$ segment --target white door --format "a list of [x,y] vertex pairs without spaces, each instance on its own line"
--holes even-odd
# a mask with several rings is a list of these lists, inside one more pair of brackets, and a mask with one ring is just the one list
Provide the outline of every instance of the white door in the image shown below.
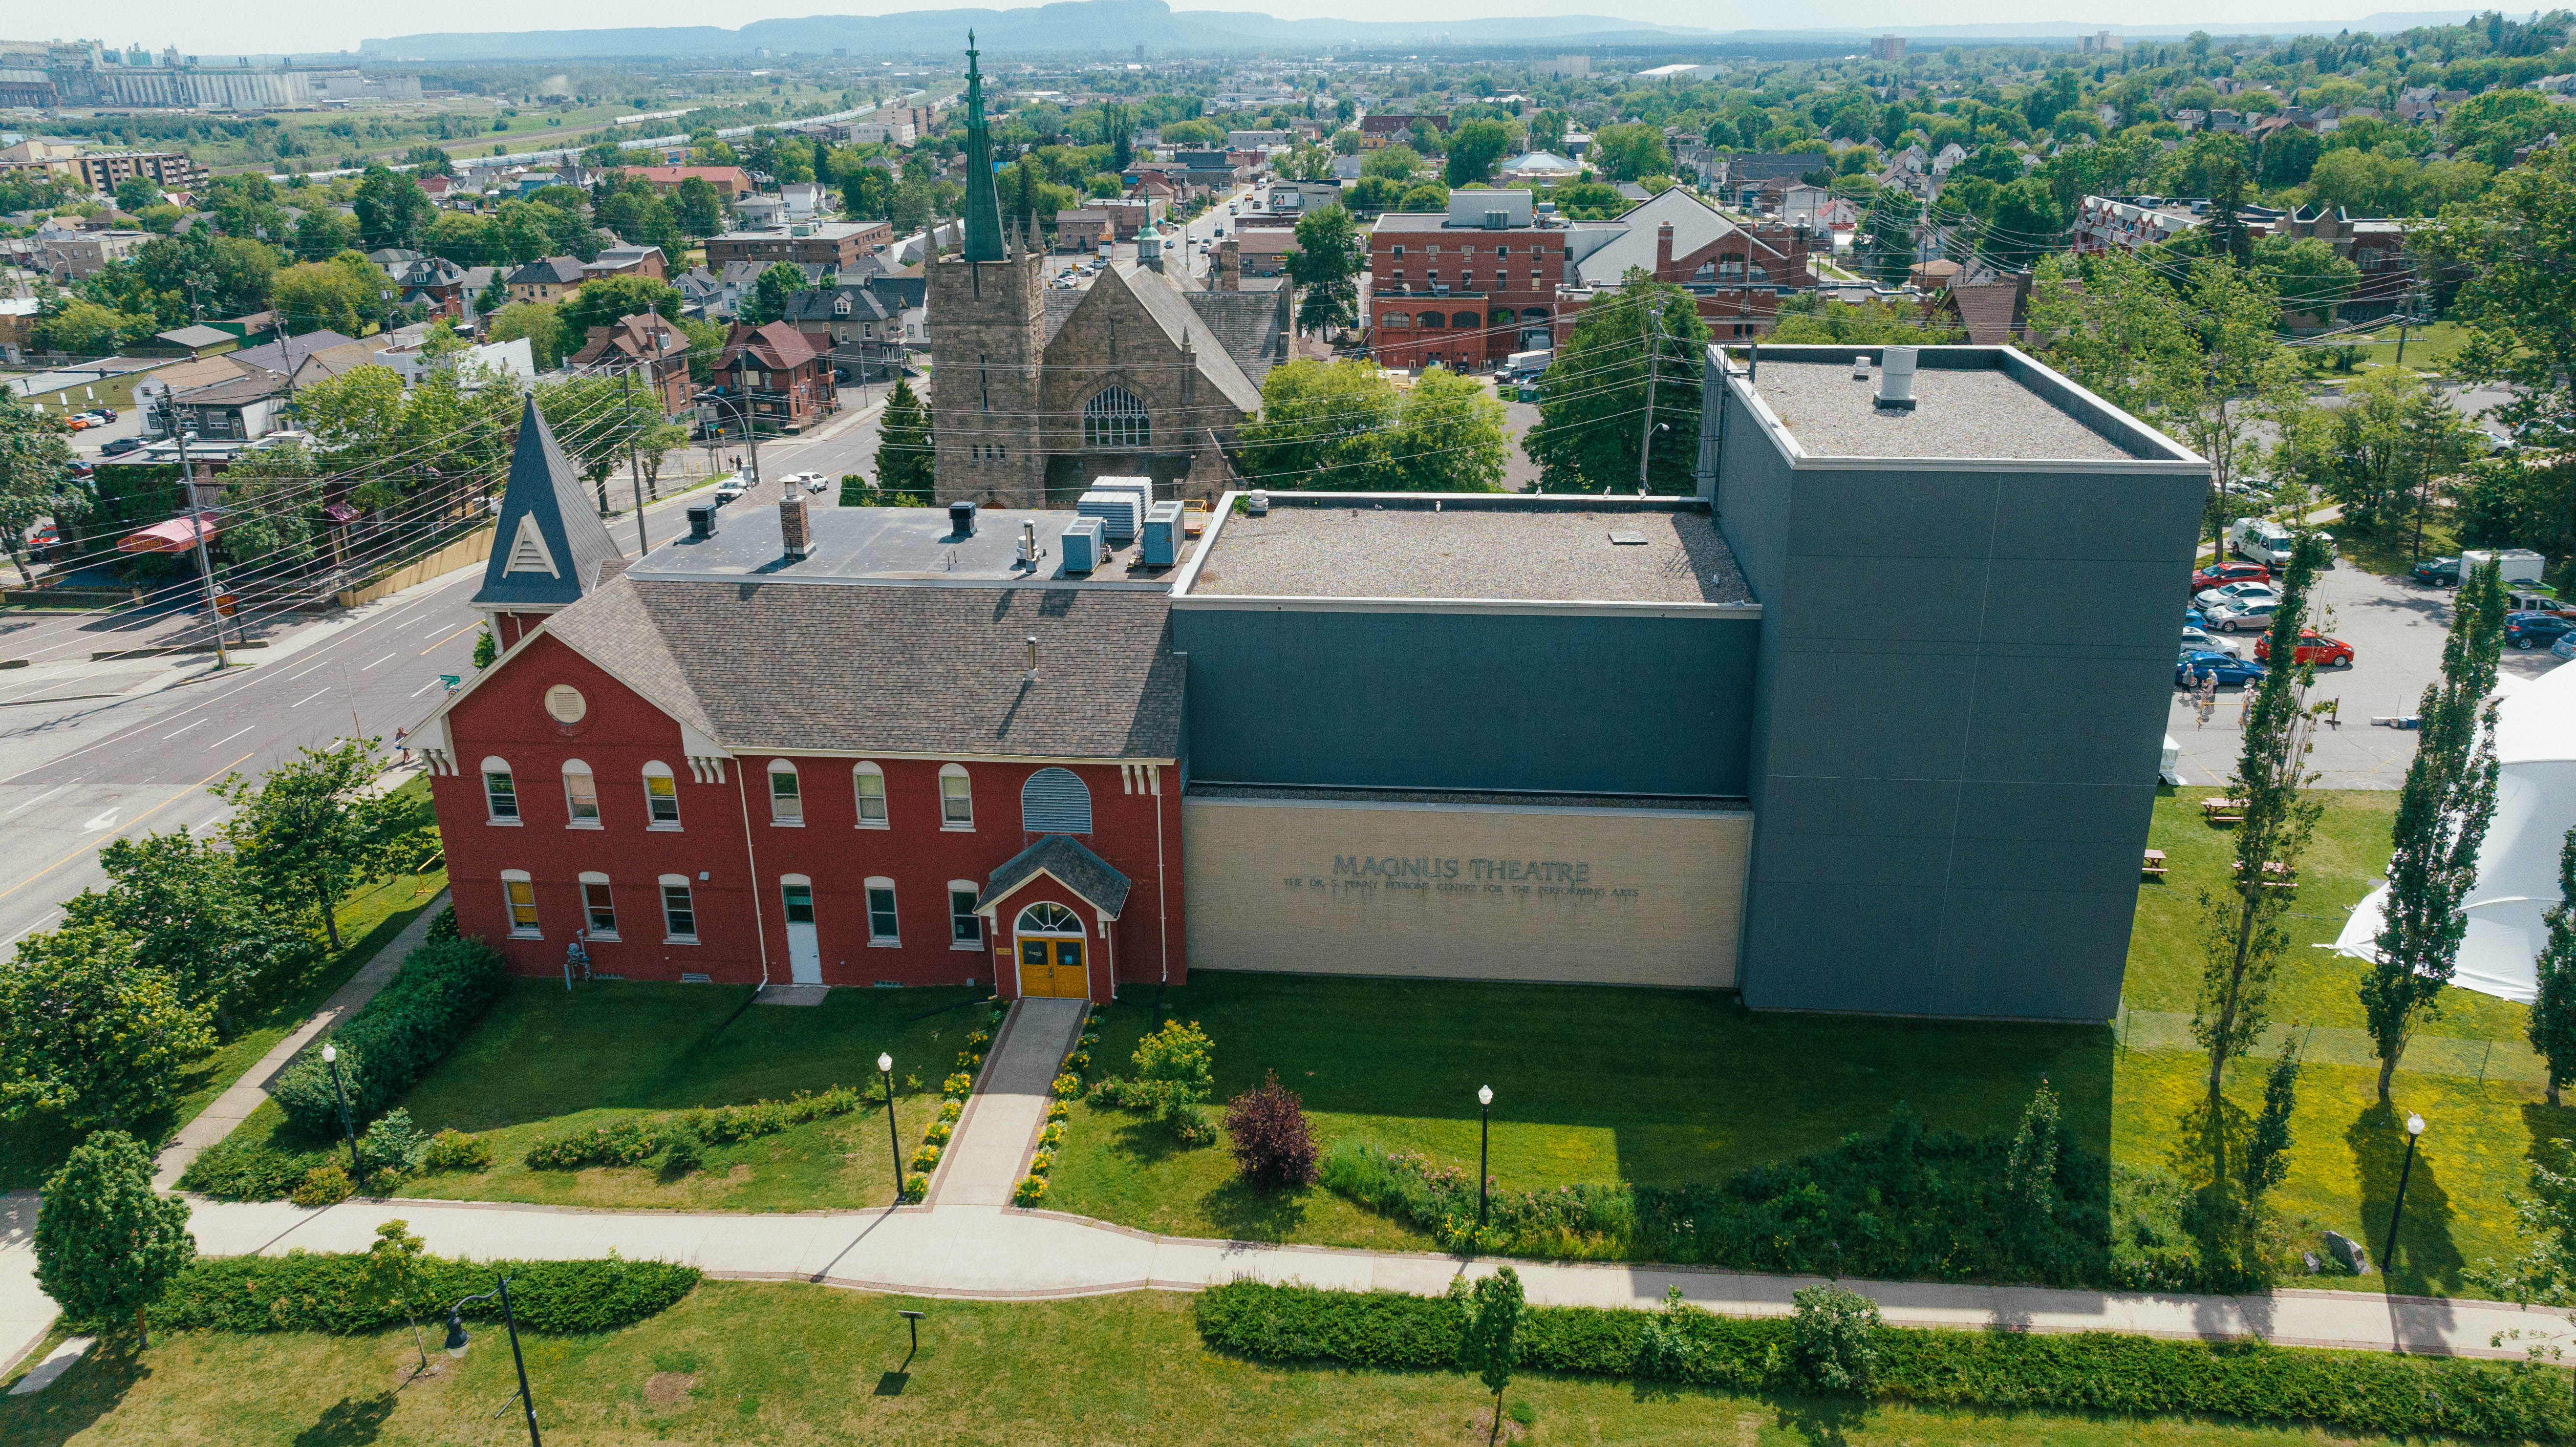
[[783,907],[788,941],[792,984],[822,984],[818,943],[811,886],[800,877],[792,877],[782,885]]

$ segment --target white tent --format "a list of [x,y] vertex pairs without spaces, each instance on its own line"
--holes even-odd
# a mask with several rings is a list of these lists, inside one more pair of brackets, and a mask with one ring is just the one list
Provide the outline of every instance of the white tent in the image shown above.
[[[2566,833],[2576,825],[2576,664],[2501,690],[2496,741],[2500,771],[2496,811],[2480,853],[2479,877],[2463,908],[2469,919],[2454,977],[2456,985],[2527,1003],[2535,996],[2535,958],[2547,935],[2541,914],[2559,901],[2558,861]],[[2336,952],[2361,959],[2375,958],[2385,892],[2384,885],[2358,904],[2335,944]]]

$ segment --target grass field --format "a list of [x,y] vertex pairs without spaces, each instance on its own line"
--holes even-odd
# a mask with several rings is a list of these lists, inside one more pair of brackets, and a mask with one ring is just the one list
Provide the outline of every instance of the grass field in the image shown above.
[[[556,981],[515,979],[464,1043],[401,1101],[425,1132],[448,1128],[490,1133],[495,1163],[487,1171],[434,1173],[405,1184],[406,1195],[586,1206],[764,1210],[853,1208],[892,1201],[893,1165],[875,1061],[881,1050],[897,1059],[898,1120],[907,1156],[939,1107],[937,1090],[971,1031],[984,1026],[983,991],[966,989],[838,990],[815,1008],[751,1005],[751,987],[603,982],[568,993]],[[533,1171],[521,1159],[532,1144],[568,1130],[658,1111],[776,1099],[837,1084],[861,1088],[871,1101],[864,1110],[744,1142],[709,1146],[703,1170],[667,1181],[652,1167]],[[241,1129],[291,1139],[282,1115],[266,1104]]]
[[[2200,822],[2195,789],[2160,798],[2150,842],[2168,853],[2173,873],[2143,887],[2128,968],[2125,1028],[1946,1024],[1750,1014],[1728,997],[1696,993],[1201,973],[1163,1002],[1171,1016],[1200,1022],[1215,1040],[1219,1099],[1253,1087],[1269,1069],[1304,1096],[1321,1145],[1352,1134],[1474,1167],[1478,1145],[1476,1087],[1495,1088],[1491,1172],[1505,1188],[1616,1180],[1652,1185],[1705,1179],[1824,1148],[1848,1131],[1881,1128],[1900,1099],[1931,1125],[1981,1131],[2008,1128],[2043,1073],[2063,1096],[2069,1128],[2117,1161],[2193,1173],[2185,1121],[2201,1097],[2203,1062],[2183,1031],[2197,991],[2198,889],[2226,876],[2230,836]],[[2471,1290],[2464,1268],[2515,1250],[2507,1194],[2522,1189],[2536,1142],[2576,1133],[2576,1112],[2547,1110],[2535,1078],[2450,1068],[2521,1051],[2522,1007],[2462,990],[2421,1031],[2398,1081],[2394,1115],[2378,1106],[2357,997],[2358,963],[2321,950],[2386,861],[2392,792],[2335,793],[2305,863],[2272,1015],[2309,1044],[2291,1165],[2278,1204],[2380,1248],[2387,1226],[2404,1144],[2396,1122],[2413,1109],[2432,1121],[2413,1169],[2394,1276],[2320,1279],[2319,1284],[2449,1295]],[[1426,1249],[1429,1238],[1318,1189],[1268,1198],[1244,1190],[1224,1149],[1176,1150],[1159,1130],[1126,1113],[1077,1104],[1049,1206],[1170,1234]],[[1122,1071],[1135,1039],[1157,1021],[1149,992],[1103,1011],[1098,1068]],[[2232,1073],[2231,1100],[2259,1109],[2263,1061]]]
[[[1002,1304],[871,1296],[810,1286],[712,1282],[657,1319],[603,1337],[523,1338],[540,1427],[553,1447],[610,1447],[614,1444],[1154,1444],[1158,1447],[1363,1443],[1482,1447],[1486,1394],[1468,1375],[1281,1368],[1214,1355],[1200,1346],[1186,1296],[1149,1292],[1069,1302]],[[431,1349],[432,1375],[413,1377],[419,1358],[406,1329],[360,1336],[167,1334],[139,1354],[112,1344],[36,1396],[0,1396],[0,1440],[24,1447],[143,1442],[203,1447],[506,1444],[520,1440],[507,1339],[486,1326],[460,1364]],[[2007,1412],[1952,1412],[1525,1375],[1506,1394],[1534,1423],[1502,1439],[1529,1444],[1690,1444],[1695,1447],[1837,1443],[1858,1447],[2290,1447],[2351,1441],[2331,1433],[2192,1420]],[[910,1355],[899,1307],[925,1311],[919,1355]]]
[[[345,948],[335,954],[325,954],[290,981],[274,1002],[245,1021],[243,1029],[182,1073],[181,1094],[164,1119],[142,1123],[137,1135],[161,1140],[193,1118],[287,1036],[394,937],[446,887],[444,866],[424,874],[398,877],[359,892],[343,904],[338,919]],[[0,1191],[40,1187],[81,1135],[40,1120],[22,1123],[0,1123]],[[415,778],[396,794],[417,806],[420,822],[428,822],[427,780]]]

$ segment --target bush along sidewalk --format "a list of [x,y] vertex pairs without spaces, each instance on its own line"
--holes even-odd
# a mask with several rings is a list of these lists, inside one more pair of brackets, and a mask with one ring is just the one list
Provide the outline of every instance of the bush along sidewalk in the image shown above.
[[[399,1301],[372,1272],[367,1253],[295,1253],[282,1257],[246,1256],[197,1259],[180,1273],[149,1313],[153,1327],[174,1329],[356,1333],[405,1321]],[[423,1320],[463,1297],[491,1291],[502,1276],[510,1277],[513,1308],[521,1327],[547,1333],[593,1333],[634,1325],[674,1305],[696,1287],[702,1274],[692,1265],[618,1259],[484,1262],[422,1255],[407,1262],[408,1293]],[[468,1317],[498,1320],[499,1303],[487,1301],[464,1308]]]
[[[1529,1306],[1517,1326],[1520,1365],[1531,1370],[1789,1395],[1914,1401],[1939,1406],[2157,1414],[2191,1413],[2405,1436],[2436,1433],[2505,1440],[2576,1441],[2567,1371],[2535,1364],[2277,1347],[2250,1340],[2220,1343],[2173,1341],[2103,1332],[2064,1335],[1888,1328],[1865,1299],[1830,1284],[1801,1291],[1796,1316],[1744,1320],[1717,1316],[1670,1296],[1662,1310]],[[1249,1359],[1383,1369],[1457,1370],[1465,1313],[1462,1300],[1237,1281],[1202,1290],[1195,1303],[1197,1326],[1207,1346]]]
[[984,1026],[967,1035],[967,1048],[957,1056],[957,1069],[942,1082],[942,1104],[911,1159],[899,1193],[899,1203],[914,1204],[926,1199],[931,1173],[935,1171],[956,1129],[992,1041],[1007,1011],[998,998],[989,1003]]
[[453,1047],[501,990],[506,977],[502,958],[479,939],[452,939],[424,944],[407,955],[400,972],[355,1014],[325,1038],[338,1050],[338,1088],[331,1067],[320,1058],[319,1040],[290,1063],[268,1091],[295,1127],[314,1140],[341,1136],[341,1093],[356,1123],[362,1127],[382,1113]]
[[[1389,1151],[1363,1139],[1344,1138],[1319,1162],[1318,1181],[1349,1200],[1429,1232],[1444,1248],[1546,1259],[1652,1261],[1768,1272],[1922,1280],[2032,1281],[2125,1290],[2232,1293],[2263,1288],[2287,1271],[2312,1223],[2268,1220],[2238,1249],[2206,1250],[2194,1239],[2195,1204],[2188,1186],[2160,1173],[2113,1166],[2058,1129],[2043,1097],[2021,1129],[1980,1136],[1924,1130],[1900,1103],[1890,1127],[1876,1135],[1853,1134],[1828,1151],[1739,1173],[1723,1182],[1661,1187],[1616,1183],[1491,1191],[1483,1233],[1477,1233],[1477,1181],[1471,1173],[1418,1152]],[[2054,1152],[2013,1147],[2039,1120],[2058,1143]]]
[[1042,1204],[1049,1186],[1049,1177],[1069,1125],[1070,1103],[1082,1096],[1085,1087],[1080,1073],[1091,1064],[1091,1050],[1098,1042],[1098,1034],[1090,1028],[1095,1007],[1087,1005],[1075,1042],[1060,1063],[1037,1146],[1031,1156],[1026,1176],[1015,1188],[1013,1202],[1028,1209]]

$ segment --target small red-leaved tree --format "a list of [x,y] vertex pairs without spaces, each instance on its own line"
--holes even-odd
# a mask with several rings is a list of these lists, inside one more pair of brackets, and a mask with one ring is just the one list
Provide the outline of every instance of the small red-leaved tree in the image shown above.
[[1263,1087],[1236,1097],[1227,1108],[1224,1122],[1241,1175],[1257,1189],[1268,1191],[1311,1184],[1316,1177],[1315,1148],[1300,1098],[1279,1082],[1274,1071],[1268,1074]]

